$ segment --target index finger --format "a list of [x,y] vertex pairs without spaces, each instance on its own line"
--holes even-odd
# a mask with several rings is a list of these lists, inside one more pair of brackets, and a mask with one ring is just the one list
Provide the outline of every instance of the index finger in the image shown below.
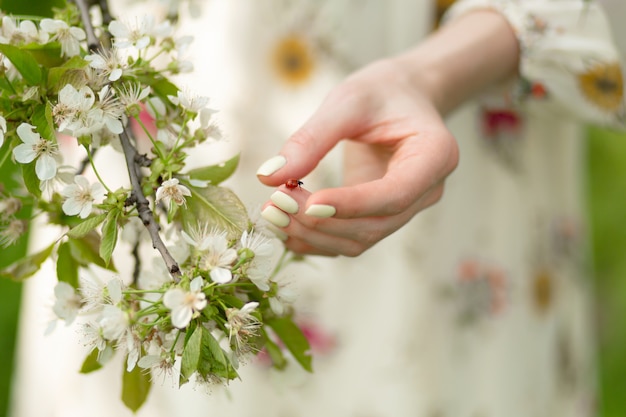
[[271,158],[260,166],[256,173],[259,180],[267,185],[275,186],[285,182],[288,178],[302,178],[312,171],[318,164],[321,159],[342,139],[357,136],[364,128],[363,120],[365,114],[362,101],[353,94],[340,94],[335,92],[328,97],[306,123],[289,138],[277,156]]

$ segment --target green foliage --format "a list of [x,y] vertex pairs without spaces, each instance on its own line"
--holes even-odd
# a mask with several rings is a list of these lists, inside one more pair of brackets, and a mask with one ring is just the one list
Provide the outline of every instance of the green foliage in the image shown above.
[[60,8],[65,6],[66,2],[65,0],[27,0],[29,1],[21,0],[0,0],[0,9],[7,13],[18,15],[23,15],[47,17],[51,17],[54,15],[53,8]]
[[187,185],[192,194],[191,198],[187,201],[187,209],[179,212],[185,230],[192,230],[200,224],[205,224],[228,232],[230,238],[235,238],[248,228],[248,224],[249,220],[246,208],[234,192],[226,188],[211,185],[201,188]]
[[237,373],[222,349],[219,344],[206,328],[202,326],[197,326],[188,340],[185,345],[185,350],[182,359],[180,381],[181,385],[187,382],[191,376],[196,372],[208,381],[212,375],[230,380],[237,377]]
[[30,277],[39,270],[44,261],[46,261],[51,254],[55,245],[54,243],[44,249],[36,253],[19,259],[15,262],[0,271],[0,278],[9,279],[20,281]]
[[626,354],[626,281],[626,258],[623,251],[626,246],[626,182],[626,133],[609,131],[593,127],[590,131],[588,146],[589,174],[588,178],[589,208],[593,247],[598,334],[600,374],[600,417],[620,417],[626,415],[626,404],[623,400],[623,395],[626,391]]
[[79,289],[79,264],[72,255],[70,244],[67,242],[63,242],[59,247],[57,254],[57,263],[56,267],[57,277],[59,281],[66,282],[76,289]]
[[140,367],[136,367],[130,372],[124,371],[122,381],[122,401],[131,411],[136,412],[143,405],[147,398],[151,388],[150,374],[145,372]]
[[274,331],[301,366],[307,371],[312,372],[312,359],[310,351],[310,346],[308,341],[298,326],[288,317],[280,317],[267,320],[266,325],[272,328]]
[[120,211],[115,209],[109,212],[102,226],[102,239],[99,250],[99,254],[107,266],[109,265],[113,251],[117,243],[118,229],[118,219],[120,216]]
[[195,180],[206,181],[212,185],[217,185],[229,178],[235,171],[239,162],[239,155],[236,156],[220,164],[194,169],[190,170],[186,175],[188,175],[190,179]]
[[28,52],[20,48],[7,44],[0,44],[0,52],[6,56],[20,73],[26,81],[32,84],[40,84],[42,77],[42,72],[36,59]]
[[79,373],[85,374],[93,372],[102,368],[102,364],[98,361],[99,353],[100,353],[98,349],[93,349],[89,355],[85,359],[82,364]]

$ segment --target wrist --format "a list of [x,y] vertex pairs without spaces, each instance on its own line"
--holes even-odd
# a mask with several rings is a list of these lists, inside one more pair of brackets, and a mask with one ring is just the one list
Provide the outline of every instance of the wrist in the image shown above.
[[488,10],[472,11],[456,19],[433,34],[413,49],[390,59],[408,81],[411,86],[427,96],[443,116],[471,97],[488,86],[516,75],[519,57],[519,46],[514,32],[505,17],[496,12]]

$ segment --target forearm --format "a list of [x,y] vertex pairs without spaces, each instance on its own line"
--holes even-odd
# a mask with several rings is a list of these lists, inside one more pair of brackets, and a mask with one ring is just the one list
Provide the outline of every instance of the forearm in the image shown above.
[[517,70],[519,58],[519,46],[513,30],[505,18],[497,12],[485,10],[468,13],[460,17],[431,35],[416,47],[398,56],[391,59],[406,75],[411,85],[429,96],[441,114],[445,114],[490,85],[514,76]]

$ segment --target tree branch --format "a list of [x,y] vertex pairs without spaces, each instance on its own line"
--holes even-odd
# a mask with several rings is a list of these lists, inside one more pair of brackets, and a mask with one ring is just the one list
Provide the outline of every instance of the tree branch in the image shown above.
[[86,0],[72,0],[76,5],[80,11],[81,19],[83,23],[87,38],[88,45],[88,49],[93,52],[99,50],[100,44],[98,37],[96,36],[89,12],[89,6]]
[[159,233],[160,227],[156,221],[150,207],[149,202],[143,193],[141,185],[141,174],[138,167],[135,162],[138,155],[136,148],[130,142],[129,136],[126,129],[120,135],[120,141],[123,148],[132,187],[131,198],[134,199],[138,212],[139,217],[150,234],[153,244],[153,248],[158,250],[165,262],[169,272],[175,279],[179,278],[181,274],[180,268],[160,237]]

